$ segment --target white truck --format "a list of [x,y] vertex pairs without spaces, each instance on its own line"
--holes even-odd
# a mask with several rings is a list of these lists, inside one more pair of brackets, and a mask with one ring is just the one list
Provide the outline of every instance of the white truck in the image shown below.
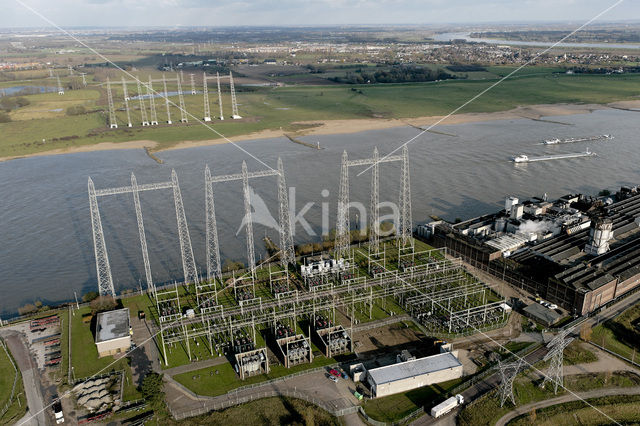
[[431,409],[431,415],[435,418],[439,417],[446,414],[458,406],[464,404],[464,398],[461,394],[454,395],[456,396],[451,397],[439,404],[435,406]]

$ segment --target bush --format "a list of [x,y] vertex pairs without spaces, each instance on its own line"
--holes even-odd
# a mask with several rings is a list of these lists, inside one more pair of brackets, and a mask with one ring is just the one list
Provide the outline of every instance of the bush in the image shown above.
[[20,315],[26,315],[34,313],[38,311],[38,308],[33,304],[29,303],[19,308],[18,311]]
[[111,296],[99,296],[92,301],[90,305],[93,311],[97,313],[97,312],[101,312],[110,310],[116,308],[117,304],[116,300]]
[[90,302],[97,298],[99,296],[98,292],[94,291],[90,291],[86,293],[82,296],[83,303],[84,302]]
[[86,113],[86,110],[84,106],[78,105],[76,106],[72,106],[66,109],[66,115],[71,116],[81,115]]
[[5,112],[0,112],[0,123],[7,123],[12,121],[10,115]]

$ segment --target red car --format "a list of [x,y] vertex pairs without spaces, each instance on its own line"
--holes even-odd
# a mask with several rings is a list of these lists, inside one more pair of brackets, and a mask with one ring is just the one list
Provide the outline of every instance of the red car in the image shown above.
[[329,373],[334,376],[338,378],[340,377],[340,373],[336,370],[335,369],[331,369],[330,371],[329,369]]

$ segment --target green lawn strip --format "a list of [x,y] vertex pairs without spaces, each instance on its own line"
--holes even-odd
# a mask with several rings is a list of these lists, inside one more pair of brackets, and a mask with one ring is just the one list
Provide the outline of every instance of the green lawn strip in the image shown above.
[[420,407],[425,407],[425,411],[429,411],[430,407],[441,400],[443,395],[450,389],[458,385],[462,379],[457,379],[423,387],[409,391],[380,398],[371,399],[366,401],[363,406],[365,411],[369,417],[377,421],[392,422],[400,420]]
[[239,379],[232,365],[228,363],[176,375],[173,378],[180,383],[192,391],[200,395],[213,396],[221,395],[240,386],[250,385],[281,377],[310,369],[324,366],[336,363],[334,358],[316,357],[312,363],[301,364],[288,369],[281,365],[270,366],[270,373],[248,378],[243,381]]
[[638,407],[640,403],[640,395],[610,396],[586,400],[590,404],[580,401],[575,401],[535,410],[520,416],[508,423],[511,426],[522,426],[534,424],[542,426],[549,426],[575,424],[586,425],[597,425],[610,424],[612,418],[619,424],[637,424],[640,420],[640,411]]
[[17,373],[12,364],[8,354],[4,349],[0,348],[0,409],[4,409],[9,400],[15,379],[17,381],[13,400],[6,412],[0,418],[0,424],[11,424],[23,416],[26,412],[27,407],[24,392],[24,388],[21,374],[18,369]]
[[[502,408],[495,389],[475,402],[465,407],[458,417],[460,425],[493,425],[501,417],[513,409],[513,406],[508,400]],[[568,389],[579,392],[593,389],[613,387],[627,387],[638,386],[640,377],[632,373],[625,372],[586,374],[565,376],[564,386]],[[566,393],[565,389],[560,388],[555,396],[549,384],[544,390],[539,387],[540,379],[536,379],[535,384],[529,376],[519,376],[514,383],[514,393],[518,406],[534,402],[553,398]]]

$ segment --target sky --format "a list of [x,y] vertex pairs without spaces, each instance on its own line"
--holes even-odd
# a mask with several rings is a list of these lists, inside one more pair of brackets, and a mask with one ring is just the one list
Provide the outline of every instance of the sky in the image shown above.
[[[579,22],[589,20],[619,0],[245,0],[241,1],[231,0],[0,0],[0,27],[41,27],[50,25],[22,4],[27,5],[56,24],[62,26],[237,26],[241,25],[258,26],[335,25],[382,24],[418,24],[564,21]],[[640,0],[624,0],[598,20],[602,21],[640,20]]]

